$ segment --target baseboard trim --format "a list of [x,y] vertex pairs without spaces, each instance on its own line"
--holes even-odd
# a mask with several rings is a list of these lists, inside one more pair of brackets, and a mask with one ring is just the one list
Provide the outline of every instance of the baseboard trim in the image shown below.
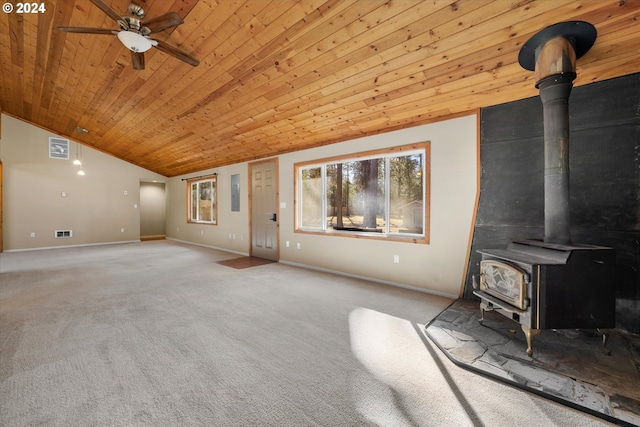
[[141,240],[128,240],[126,241],[103,242],[97,243],[92,243],[72,245],[67,245],[44,247],[30,248],[5,250],[4,252],[15,252],[36,251],[40,250],[61,249],[70,248],[85,247],[94,246],[111,245],[118,244],[139,243]]
[[423,293],[450,298],[454,300],[459,298],[457,295],[426,289],[380,279],[348,273],[340,271],[323,268],[315,266],[288,261],[280,260],[280,263],[296,267],[334,274],[351,278],[364,280],[405,289],[416,291]]
[[165,240],[169,240],[185,244],[203,247],[222,251],[236,254],[244,256],[248,256],[250,255],[246,252],[236,251],[225,248],[209,245],[201,244],[189,241],[186,241],[170,237],[166,237]]

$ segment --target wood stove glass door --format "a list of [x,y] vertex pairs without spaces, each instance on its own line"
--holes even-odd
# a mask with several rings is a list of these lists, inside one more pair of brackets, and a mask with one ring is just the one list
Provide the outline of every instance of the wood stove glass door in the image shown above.
[[527,310],[529,300],[526,293],[527,274],[524,270],[507,263],[491,260],[481,261],[480,268],[480,289],[485,292],[494,296],[520,309]]

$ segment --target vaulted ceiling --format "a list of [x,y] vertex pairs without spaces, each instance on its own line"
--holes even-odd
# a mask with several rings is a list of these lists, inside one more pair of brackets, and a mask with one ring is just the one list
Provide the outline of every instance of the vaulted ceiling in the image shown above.
[[[0,106],[3,112],[168,177],[379,133],[462,114],[484,107],[537,95],[533,73],[518,65],[518,51],[531,36],[551,24],[571,20],[587,21],[595,26],[599,35],[592,49],[578,61],[576,86],[640,71],[640,0],[274,0],[135,0],[147,13],[145,21],[175,11],[185,23],[150,35],[168,49],[152,48],[144,54],[144,70],[135,70],[131,61],[136,59],[114,34],[85,34],[59,31],[58,26],[91,27],[118,30],[116,19],[88,0],[44,1],[44,11],[0,13]],[[165,52],[175,47],[200,61],[195,67]],[[127,15],[129,0],[102,0],[120,15]],[[76,127],[88,129],[89,133],[80,133]]]

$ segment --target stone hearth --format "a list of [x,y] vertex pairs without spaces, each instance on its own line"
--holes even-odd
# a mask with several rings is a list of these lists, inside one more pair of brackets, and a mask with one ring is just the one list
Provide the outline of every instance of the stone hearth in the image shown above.
[[480,311],[478,301],[457,300],[426,326],[426,332],[434,342],[452,361],[458,365],[591,414],[620,425],[640,425],[640,337],[617,330],[610,331],[607,345],[610,355],[604,351],[601,335],[595,331],[583,330],[542,330],[535,340],[532,357],[527,356],[525,338],[519,324],[495,312],[485,313],[484,326],[479,324]]

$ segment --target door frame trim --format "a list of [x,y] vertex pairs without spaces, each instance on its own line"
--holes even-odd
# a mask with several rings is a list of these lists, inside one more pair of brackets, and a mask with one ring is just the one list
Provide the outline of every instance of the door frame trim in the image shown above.
[[252,177],[253,167],[260,164],[275,162],[275,167],[276,179],[275,183],[276,189],[276,198],[275,205],[277,218],[276,225],[276,262],[279,262],[280,258],[280,217],[279,188],[279,157],[274,157],[248,163],[248,224],[249,234],[248,238],[249,246],[249,256],[253,256],[252,252],[253,250],[253,239],[252,216]]

